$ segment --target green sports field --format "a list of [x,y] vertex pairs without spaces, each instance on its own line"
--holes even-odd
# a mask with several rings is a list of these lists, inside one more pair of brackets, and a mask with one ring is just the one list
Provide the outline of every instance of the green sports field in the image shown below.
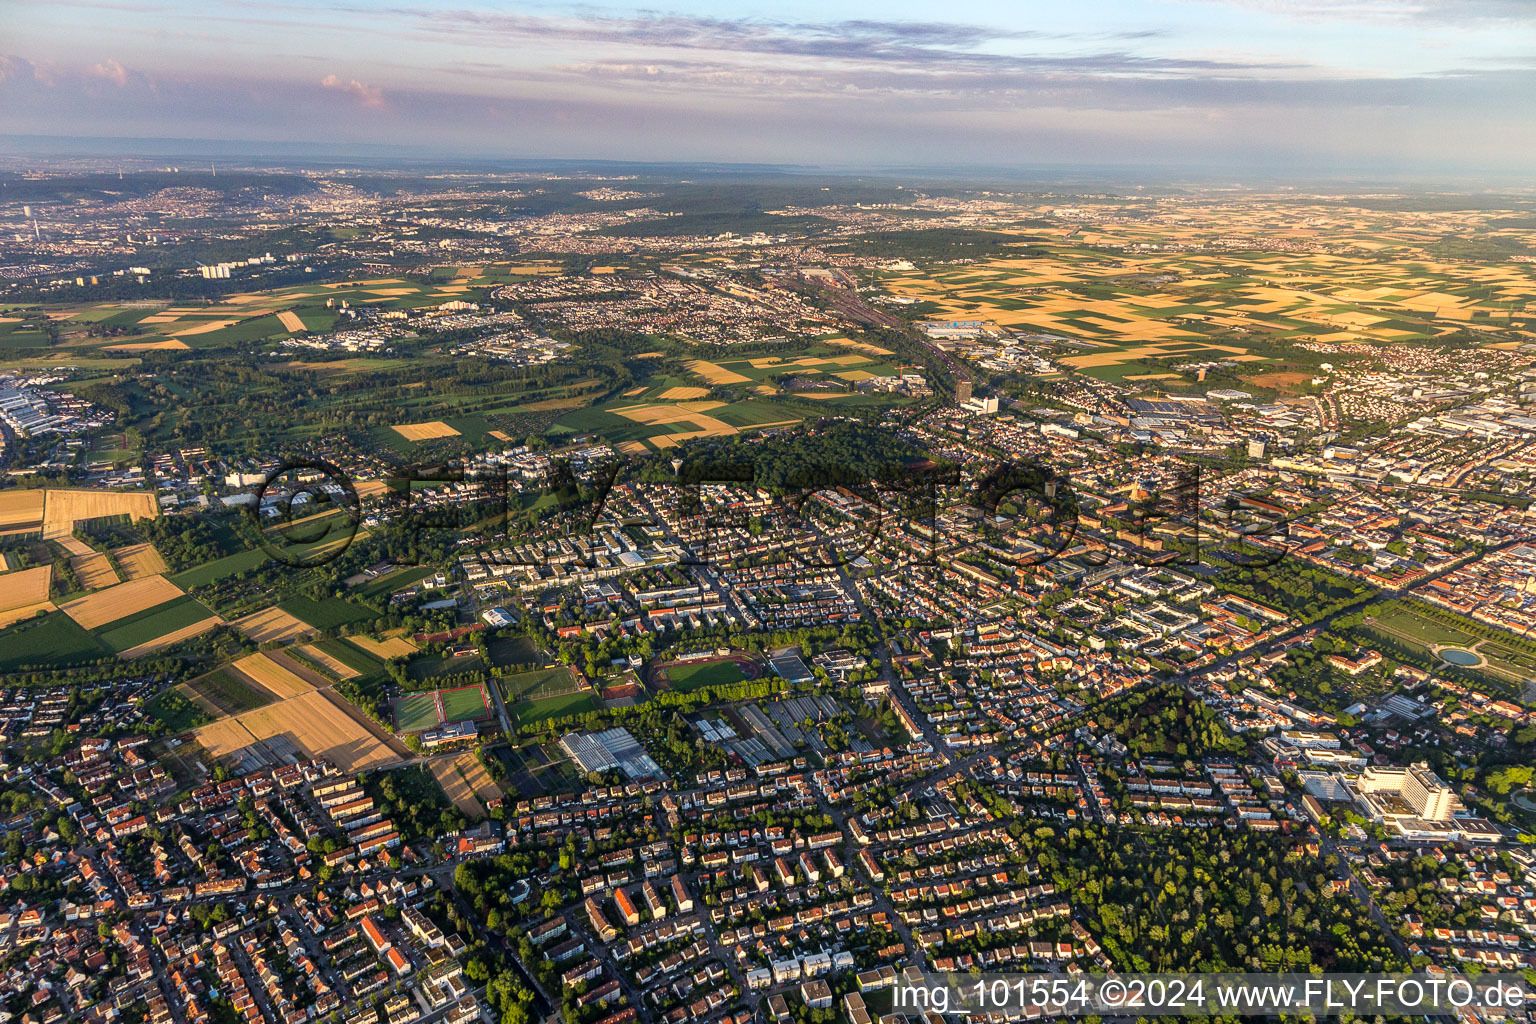
[[728,660],[668,666],[666,672],[672,689],[682,692],[687,692],[709,686],[724,685],[741,681],[745,678],[736,662]]
[[393,701],[393,709],[396,725],[396,731],[400,733],[412,733],[434,728],[439,724],[433,692],[406,695]]
[[[488,696],[481,684],[440,691],[427,691],[407,695],[393,701],[393,708],[397,732],[408,733],[431,729],[447,723],[484,720],[491,715]],[[445,717],[439,718],[436,695],[440,692]]]

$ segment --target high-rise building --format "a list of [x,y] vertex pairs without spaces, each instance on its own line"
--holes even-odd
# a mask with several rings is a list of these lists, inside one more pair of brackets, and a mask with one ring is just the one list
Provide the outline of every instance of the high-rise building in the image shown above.
[[957,405],[962,405],[972,397],[973,387],[972,381],[965,379],[958,381],[955,387],[955,400]]

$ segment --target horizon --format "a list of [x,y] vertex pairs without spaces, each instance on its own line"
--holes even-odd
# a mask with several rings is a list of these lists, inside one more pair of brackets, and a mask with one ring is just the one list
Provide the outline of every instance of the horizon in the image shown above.
[[459,9],[430,1],[371,13],[340,5],[253,9],[234,2],[200,7],[168,2],[77,3],[17,10],[0,67],[0,156],[46,137],[66,156],[72,141],[96,140],[107,158],[148,140],[192,140],[237,150],[321,150],[469,161],[537,161],[798,166],[826,172],[1031,167],[1205,169],[1210,175],[1529,180],[1536,143],[1536,9],[1517,0],[1451,4],[1419,0],[1317,0],[1286,6],[1259,0],[1094,0],[1065,12],[1037,4],[1002,12],[972,2],[956,5],[942,22],[914,4],[894,4],[880,21],[863,17],[856,5],[735,6],[732,21],[687,2],[675,8],[489,3]]

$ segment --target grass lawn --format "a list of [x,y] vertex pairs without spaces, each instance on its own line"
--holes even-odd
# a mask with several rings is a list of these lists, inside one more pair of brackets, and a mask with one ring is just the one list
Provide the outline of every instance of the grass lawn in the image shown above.
[[396,731],[402,733],[414,732],[434,728],[440,724],[432,692],[419,694],[413,694],[396,699],[393,703],[393,709],[396,725]]
[[156,639],[174,631],[211,617],[214,613],[190,596],[183,596],[112,623],[106,628],[97,631],[95,635],[115,652],[121,652]]
[[687,692],[709,686],[724,685],[741,681],[745,678],[737,664],[730,660],[670,666],[666,669],[671,688],[681,692]]
[[0,672],[18,671],[27,668],[56,668],[89,662],[108,656],[111,652],[97,639],[62,612],[54,611],[42,617],[26,620],[0,632]]
[[504,700],[510,703],[526,699],[533,699],[545,693],[566,690],[573,687],[574,681],[570,670],[561,665],[554,668],[534,670],[505,677],[500,680]]
[[597,710],[597,702],[588,690],[530,701],[521,702],[509,710],[519,725],[523,725],[585,712]]
[[526,665],[544,663],[547,659],[527,637],[513,636],[499,638],[488,643],[487,648],[489,658],[493,666],[503,668],[509,665]]
[[442,701],[447,722],[476,721],[489,717],[491,711],[488,698],[482,685],[471,686],[442,691]]

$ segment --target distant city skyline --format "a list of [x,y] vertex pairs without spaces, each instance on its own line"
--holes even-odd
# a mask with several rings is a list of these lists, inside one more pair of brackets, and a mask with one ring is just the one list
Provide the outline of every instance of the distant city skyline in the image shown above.
[[660,9],[628,4],[413,3],[392,5],[68,1],[3,7],[7,33],[0,41],[0,134],[134,139],[172,138],[411,149],[451,157],[784,163],[860,168],[1072,163],[1310,174],[1491,174],[1522,180],[1536,160],[1536,5],[1522,0],[1087,0],[1069,5],[955,2],[938,9],[901,0],[879,6],[796,0],[776,5],[679,3]]

